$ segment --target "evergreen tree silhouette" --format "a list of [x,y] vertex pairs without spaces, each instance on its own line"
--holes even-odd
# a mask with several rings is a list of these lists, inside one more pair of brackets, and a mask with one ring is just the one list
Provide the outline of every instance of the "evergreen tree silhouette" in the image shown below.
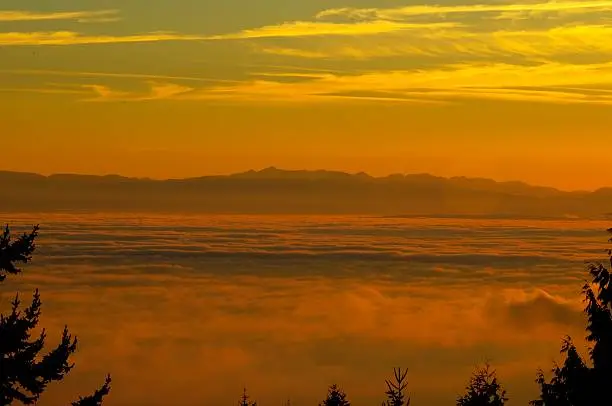
[[244,388],[243,391],[239,404],[239,406],[257,406],[257,403],[255,402],[250,402],[249,399],[246,388]]
[[350,402],[346,398],[346,393],[337,386],[337,384],[332,384],[328,390],[327,398],[323,402],[318,405],[321,406],[350,406]]
[[82,397],[77,401],[70,404],[73,406],[97,406],[101,405],[103,400],[104,396],[108,395],[110,391],[110,387],[111,379],[110,375],[107,375],[104,385],[99,389],[94,392],[94,394],[86,397]]
[[410,406],[410,398],[405,398],[405,391],[408,384],[406,378],[408,372],[407,368],[403,373],[401,368],[394,369],[394,381],[385,380],[388,390],[384,393],[386,393],[388,399],[382,403],[382,406]]
[[491,370],[490,366],[487,362],[485,365],[474,372],[466,389],[466,394],[458,398],[456,404],[458,406],[503,406],[507,401],[506,392],[498,381],[495,370]]
[[565,355],[564,365],[560,367],[555,365],[552,370],[553,377],[550,382],[547,382],[542,371],[538,371],[536,381],[540,387],[540,399],[531,402],[531,406],[596,406],[592,395],[589,393],[592,389],[592,384],[590,380],[592,371],[580,356],[570,337],[566,337],[563,341],[561,353]]
[[[9,405],[16,401],[26,405],[35,404],[51,382],[62,380],[75,364],[69,364],[69,357],[76,351],[77,339],[69,334],[67,327],[63,330],[60,344],[45,355],[39,355],[45,346],[46,334],[44,328],[37,338],[31,338],[32,330],[38,325],[42,303],[37,289],[29,306],[22,311],[19,310],[20,302],[18,294],[12,302],[11,312],[7,315],[0,314],[0,406]],[[38,235],[39,226],[34,227],[30,234],[26,234],[12,240],[8,224],[0,236],[0,282],[5,281],[7,275],[16,275],[22,272],[16,264],[29,262],[35,249],[35,240]],[[102,399],[110,390],[110,375],[104,385],[92,395],[73,402],[71,406],[101,406]]]
[[[586,340],[590,343],[589,354],[591,366],[580,356],[570,337],[565,338],[560,352],[566,355],[563,367],[554,366],[551,380],[547,383],[542,370],[538,371],[536,382],[540,387],[540,399],[530,402],[534,406],[603,406],[612,404],[612,395],[608,386],[612,381],[612,277],[609,269],[601,263],[589,263],[588,272],[591,277],[591,282],[585,282],[582,291],[586,305],[584,311],[587,317]],[[607,252],[610,269],[612,269],[612,250],[608,249]],[[612,233],[612,229],[607,229],[608,233]],[[612,237],[607,241],[612,244]]]

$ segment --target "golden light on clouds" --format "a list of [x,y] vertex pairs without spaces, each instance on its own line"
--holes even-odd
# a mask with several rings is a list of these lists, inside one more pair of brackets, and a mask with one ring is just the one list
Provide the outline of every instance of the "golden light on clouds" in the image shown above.
[[431,30],[457,27],[458,23],[447,22],[422,24],[416,23],[403,23],[384,20],[363,22],[351,23],[334,23],[298,21],[279,25],[261,27],[261,28],[245,30],[241,32],[232,34],[226,34],[208,37],[206,39],[211,40],[238,39],[273,38],[294,37],[323,36],[333,36],[337,35],[346,36],[351,36],[374,35],[399,31],[426,30]]
[[[160,133],[182,125],[183,110],[200,109],[210,122],[216,109],[235,109],[236,116],[248,115],[257,134],[291,133],[278,112],[282,109],[302,109],[304,121],[332,126],[335,134],[352,131],[343,118],[362,108],[376,109],[376,124],[363,129],[379,135],[382,125],[395,143],[401,137],[392,133],[398,117],[385,119],[393,107],[426,112],[415,114],[418,131],[428,131],[448,110],[463,109],[472,119],[461,128],[451,125],[430,130],[444,138],[471,137],[474,143],[487,137],[477,124],[484,119],[475,106],[490,108],[489,116],[514,114],[518,133],[553,138],[558,130],[555,117],[573,117],[574,125],[563,126],[565,140],[586,130],[598,146],[605,139],[604,129],[612,126],[612,117],[599,114],[612,103],[612,0],[464,2],[452,4],[429,1],[377,4],[353,0],[341,6],[334,2],[282,5],[280,0],[262,0],[255,12],[215,2],[198,3],[191,8],[154,4],[143,14],[140,6],[112,1],[103,9],[87,0],[77,9],[29,9],[20,4],[14,9],[0,10],[0,46],[4,63],[0,72],[0,102],[13,107],[10,99],[18,98],[23,105],[38,106],[59,101],[104,111],[119,103],[130,102],[124,108],[134,112],[133,119],[126,112],[125,128],[138,128],[136,121],[153,115],[143,113],[172,105],[164,125],[145,128],[170,145],[171,138]],[[235,128],[226,136],[215,130],[215,145],[251,145],[256,137]],[[51,117],[69,133],[77,133],[72,119],[59,112]],[[537,103],[548,121],[541,124],[527,113],[532,103]],[[367,150],[382,148],[373,137]],[[347,157],[354,153],[355,143],[347,144]],[[271,135],[270,145],[278,145],[277,135]]]
[[[296,21],[245,29],[239,32],[211,35],[161,32],[133,35],[89,35],[68,31],[46,32],[0,32],[0,45],[11,46],[144,43],[149,42],[182,41],[202,42],[232,40],[313,39],[300,48],[290,48],[264,42],[250,47],[257,53],[308,59],[370,59],[407,56],[417,56],[430,63],[430,68],[414,70],[380,70],[367,73],[328,74],[306,77],[287,72],[285,76],[301,79],[292,81],[262,80],[253,71],[249,75],[256,78],[225,86],[188,87],[175,83],[150,82],[148,93],[116,90],[108,83],[87,84],[84,88],[92,90],[96,100],[189,100],[284,101],[288,102],[349,100],[362,97],[364,101],[413,101],[466,97],[537,101],[560,103],[610,103],[609,92],[580,89],[586,85],[612,84],[609,63],[573,63],[553,59],[567,54],[608,55],[612,50],[612,27],[605,24],[553,25],[543,29],[536,25],[527,30],[520,26],[512,29],[499,20],[509,13],[526,12],[525,21],[535,18],[533,13],[553,12],[571,15],[580,12],[602,12],[611,7],[611,1],[567,2],[523,3],[525,4],[421,5],[382,9],[343,8],[321,10],[312,21]],[[117,12],[95,11],[90,12],[56,13],[4,12],[5,19],[62,19],[104,16]],[[487,14],[488,25],[475,29],[468,17],[472,14]],[[316,20],[346,17],[349,22],[324,22]],[[515,63],[499,59],[513,56],[525,59]],[[463,54],[477,59],[472,62],[460,61]],[[426,16],[430,21],[413,21],[409,19]],[[558,87],[573,86],[572,92]],[[434,62],[440,58],[447,59],[444,63]]]
[[493,4],[477,4],[444,6],[438,5],[421,5],[392,8],[340,8],[323,10],[316,15],[317,19],[339,16],[360,19],[380,18],[394,20],[409,17],[428,15],[438,16],[450,14],[469,13],[503,13],[493,18],[512,18],[519,13],[533,13],[546,12],[569,13],[596,11],[608,11],[612,9],[612,1],[552,1],[536,3],[529,2],[516,4],[503,3]]
[[146,42],[173,41],[185,41],[202,40],[203,38],[198,36],[184,35],[169,33],[152,33],[139,35],[119,36],[114,36],[102,35],[96,36],[84,35],[70,31],[56,31],[52,32],[14,32],[0,33],[0,46],[34,46],[53,45],[57,46],[68,45],[99,44],[139,43]]
[[[594,253],[600,246],[595,239],[604,222],[442,219],[389,219],[356,217],[258,216],[220,216],[210,217],[167,215],[84,215],[66,213],[50,215],[46,234],[41,234],[40,244],[55,255],[39,256],[15,282],[23,293],[40,286],[45,307],[42,322],[51,331],[61,331],[66,322],[83,343],[75,355],[76,368],[65,385],[52,385],[44,401],[63,405],[84,387],[95,387],[97,377],[111,371],[116,384],[108,398],[119,404],[197,404],[209,399],[209,403],[222,404],[239,395],[244,383],[264,402],[277,405],[287,394],[304,404],[313,404],[332,379],[340,379],[355,403],[370,404],[384,395],[384,379],[395,362],[410,367],[410,394],[431,406],[447,404],[461,391],[473,364],[491,358],[516,402],[525,403],[535,394],[534,378],[537,367],[546,368],[557,355],[561,337],[570,333],[578,343],[585,330],[579,294],[581,261],[592,255],[581,251],[586,246]],[[154,395],[149,389],[162,370],[174,379],[160,379]],[[18,217],[19,224],[31,224],[37,215]],[[400,254],[416,255],[414,260],[393,260]]]
[[[306,102],[337,102],[343,99],[355,99],[420,103],[461,98],[505,99],[561,103],[589,103],[612,104],[612,89],[599,89],[596,85],[602,82],[612,83],[612,63],[577,65],[551,63],[528,67],[500,63],[496,64],[460,64],[448,66],[443,69],[422,71],[383,71],[364,74],[342,75],[331,73],[252,73],[259,78],[250,81],[224,85],[214,85],[206,87],[189,87],[157,81],[148,83],[150,92],[142,93],[117,91],[102,85],[86,86],[95,92],[97,101],[138,101],[167,99],[178,100],[202,100],[227,99],[257,102],[282,100],[289,103]],[[275,81],[274,78],[293,78],[295,81]]]
[[63,20],[75,20],[79,22],[105,22],[116,21],[118,18],[118,10],[79,11],[65,12],[50,12],[46,13],[22,10],[0,10],[0,22],[21,21],[40,21]]

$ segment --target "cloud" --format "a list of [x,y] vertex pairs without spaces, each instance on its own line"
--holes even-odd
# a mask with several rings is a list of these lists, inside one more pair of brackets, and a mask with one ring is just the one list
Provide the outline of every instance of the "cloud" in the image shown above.
[[[426,68],[371,71],[367,72],[318,72],[305,74],[301,71],[267,72],[263,71],[251,73],[251,79],[239,81],[221,81],[189,77],[119,73],[32,71],[11,71],[16,74],[82,76],[98,77],[102,79],[121,78],[148,79],[144,84],[148,90],[136,91],[132,87],[122,90],[102,81],[79,88],[91,91],[91,97],[84,97],[88,101],[202,100],[215,101],[252,102],[332,103],[342,101],[404,103],[441,103],[466,99],[510,100],[552,103],[575,103],[612,104],[612,94],[604,89],[612,84],[612,64],[608,62],[598,63],[573,63],[549,61],[548,57],[570,51],[577,53],[612,54],[612,28],[606,26],[585,25],[573,27],[560,27],[542,31],[506,31],[478,33],[459,31],[418,31],[418,41],[393,47],[383,45],[380,38],[372,42],[360,38],[361,47],[343,49],[343,54],[367,57],[381,50],[390,54],[406,52],[443,56],[465,54],[488,57],[474,62],[433,64]],[[203,40],[203,37],[168,33],[155,33],[125,37],[84,36],[71,32],[50,33],[0,33],[0,44],[16,45],[98,43],[187,40]],[[495,57],[522,55],[533,59],[528,63],[499,63]],[[185,86],[173,82],[187,80],[209,82],[211,85]],[[265,35],[286,35],[273,30]],[[70,83],[72,90],[80,84]],[[299,29],[294,35],[305,35]],[[274,52],[272,47],[266,52]]]
[[[532,328],[543,324],[550,323],[557,324],[563,326],[579,326],[583,325],[584,321],[583,315],[580,307],[578,307],[576,301],[571,301],[552,295],[546,291],[541,289],[528,294],[522,291],[518,297],[512,297],[507,300],[503,314],[511,323],[519,328]],[[494,308],[495,304],[491,303],[491,308]]]
[[249,29],[234,33],[211,36],[207,37],[208,40],[221,40],[244,39],[297,37],[326,36],[350,36],[373,35],[401,31],[433,30],[458,27],[462,24],[449,22],[433,23],[404,23],[379,20],[381,21],[373,21],[357,23],[333,23],[302,21],[289,22],[277,25],[271,25],[253,29]]
[[348,7],[323,10],[316,15],[317,20],[332,17],[345,17],[360,20],[400,20],[407,17],[426,16],[442,16],[450,14],[477,13],[486,13],[497,12],[501,13],[536,12],[560,12],[571,13],[576,11],[580,12],[584,10],[603,11],[612,9],[612,1],[605,0],[601,1],[555,1],[539,3],[530,3],[508,4],[501,3],[495,4],[477,4],[444,6],[434,5],[422,5],[391,8],[354,8]]
[[68,70],[64,71],[52,70],[0,70],[0,73],[5,73],[17,75],[50,76],[81,77],[102,78],[133,79],[145,79],[157,81],[168,80],[203,82],[217,82],[240,83],[236,80],[232,80],[216,78],[210,78],[190,76],[181,76],[159,75],[118,72],[94,72],[72,71]]
[[[465,268],[433,263],[439,268],[460,269],[458,273],[434,273],[411,262],[377,265],[356,257],[340,262],[329,261],[323,256],[312,262],[298,256],[295,263],[268,258],[248,262],[238,255],[234,261],[166,256],[166,250],[196,251],[215,244],[229,252],[265,247],[345,249],[349,247],[401,248],[427,253],[520,253],[556,257],[559,245],[570,251],[600,233],[584,223],[528,222],[519,224],[512,220],[487,222],[451,219],[369,219],[356,217],[346,220],[305,217],[243,218],[228,216],[142,216],[64,213],[46,215],[35,259],[0,292],[5,307],[17,289],[26,303],[35,287],[41,287],[43,306],[42,324],[50,331],[49,340],[57,339],[65,323],[80,340],[74,377],[45,394],[50,404],[65,404],[85,387],[95,387],[108,370],[118,381],[131,383],[114,389],[113,400],[119,404],[227,404],[245,382],[258,400],[279,404],[288,392],[294,401],[309,405],[324,395],[327,383],[340,379],[352,398],[371,404],[384,394],[384,381],[395,364],[409,367],[411,389],[425,405],[438,406],[452,402],[475,362],[490,358],[519,403],[533,395],[533,374],[537,367],[547,367],[552,359],[558,359],[559,338],[572,333],[579,343],[585,320],[579,316],[580,279],[559,283],[559,276],[573,277],[573,267],[556,264],[545,270],[532,263],[504,269],[494,258],[489,276],[474,276],[484,268],[476,263]],[[40,221],[40,215],[13,218],[20,225]],[[92,254],[86,261],[69,261],[85,252]],[[207,382],[206,388],[194,390],[201,381]],[[518,279],[502,279],[524,272]],[[147,389],[156,384],[154,397]],[[569,227],[574,234],[563,234]]]
[[188,93],[194,90],[193,88],[170,83],[166,83],[150,81],[146,83],[149,85],[149,93],[139,95],[131,92],[119,91],[114,90],[102,85],[83,85],[82,88],[90,89],[98,96],[85,101],[145,101],[167,99],[174,97],[178,95]]
[[374,39],[364,38],[352,41],[325,41],[302,44],[302,48],[276,47],[272,46],[256,48],[258,52],[304,58],[357,59],[367,59],[404,56],[416,56],[425,57],[431,61],[442,58],[451,59],[458,58],[465,55],[485,59],[520,56],[528,59],[565,57],[576,58],[580,55],[590,55],[602,59],[612,54],[612,27],[605,25],[582,25],[554,27],[544,30],[500,30],[475,32],[457,29],[429,33],[423,32],[400,35],[379,36]]
[[31,93],[48,94],[57,94],[80,95],[87,95],[91,93],[85,90],[65,89],[43,88],[4,88],[0,87],[0,92],[22,93],[23,92]]
[[[295,21],[249,29],[238,32],[206,37],[210,40],[245,39],[268,39],[312,37],[310,41],[300,41],[299,46],[271,44],[253,47],[257,52],[292,57],[318,59],[367,59],[385,57],[412,56],[453,59],[466,55],[490,60],[501,57],[546,58],[564,57],[577,59],[579,54],[596,56],[601,59],[612,53],[612,29],[601,13],[612,9],[612,0],[599,1],[570,1],[510,4],[506,3],[439,6],[435,5],[421,5],[382,9],[374,8],[343,8],[323,10],[315,16],[315,21]],[[589,19],[579,21],[572,19],[556,22],[547,14],[545,20],[535,18],[546,13],[557,13],[569,17],[585,13],[590,14]],[[469,19],[471,15],[491,15],[487,21]],[[509,26],[505,19],[523,20],[520,25],[517,20]],[[342,18],[344,21],[320,21],[328,18]]]
[[397,99],[404,98],[408,101],[437,100],[464,98],[475,98],[536,101],[555,103],[589,103],[612,104],[612,98],[609,92],[595,92],[586,89],[569,91],[562,88],[612,84],[612,63],[582,65],[549,63],[527,66],[496,63],[484,64],[457,64],[438,69],[399,71],[383,71],[349,75],[323,74],[308,78],[298,73],[285,75],[304,79],[292,82],[256,79],[240,84],[202,88],[177,97],[181,99],[227,99],[269,101],[280,100],[297,102],[333,100],[340,97],[366,97]]
[[95,35],[97,36],[84,35],[70,31],[54,31],[50,32],[8,32],[0,33],[0,46],[31,46],[54,45],[58,46],[67,45],[92,44],[134,43],[170,41],[191,41],[202,40],[205,38],[200,36],[161,32],[138,35],[118,36]]
[[273,47],[269,46],[267,47],[256,47],[255,50],[260,53],[267,54],[287,56],[291,57],[310,58],[329,58],[331,54],[320,51],[282,47]]
[[[106,224],[100,220],[94,229],[88,216],[73,216],[84,224],[70,227],[69,216],[51,215],[40,242],[40,262],[58,269],[74,266],[102,266],[121,267],[119,273],[125,276],[160,272],[146,268],[138,268],[139,264],[153,263],[165,273],[164,267],[177,266],[176,272],[191,273],[204,263],[211,266],[198,272],[216,274],[219,266],[224,268],[229,264],[243,264],[228,272],[232,274],[252,274],[267,275],[281,273],[295,277],[321,276],[336,277],[355,276],[361,279],[391,273],[394,277],[413,282],[425,277],[461,284],[481,279],[540,283],[543,279],[549,282],[565,275],[579,273],[584,269],[584,259],[594,259],[598,230],[580,228],[580,223],[563,232],[560,227],[568,227],[567,223],[543,222],[542,228],[535,228],[533,220],[518,223],[531,225],[533,229],[515,229],[507,224],[517,224],[516,220],[496,220],[497,227],[484,227],[470,220],[460,220],[473,228],[457,228],[450,219],[398,219],[354,220],[344,226],[329,224],[322,220],[303,221],[286,219],[264,226],[256,220],[240,225],[225,222],[232,218],[220,216],[219,223],[206,224],[197,216],[185,217],[191,224],[157,224],[154,216],[139,221],[126,217],[110,217]],[[41,222],[34,215],[26,224]],[[74,276],[75,285],[84,282]],[[298,263],[305,266],[294,269],[293,265]],[[118,222],[124,223],[122,227],[116,227]]]
[[[453,368],[469,367],[481,357],[494,357],[496,366],[504,366],[505,357],[523,362],[518,372],[531,377],[535,369],[557,355],[559,336],[584,330],[579,293],[583,268],[572,261],[595,241],[600,232],[582,222],[542,222],[506,220],[488,222],[451,219],[339,219],[278,217],[272,220],[254,217],[238,223],[233,216],[197,217],[61,214],[46,214],[37,253],[23,275],[11,280],[11,291],[1,298],[7,304],[14,288],[29,294],[35,286],[43,288],[44,325],[58,332],[66,322],[84,341],[76,360],[79,367],[109,369],[116,374],[134,374],[136,388],[149,381],[132,368],[136,358],[152,376],[160,367],[185,377],[200,362],[220,361],[229,374],[236,365],[243,365],[247,375],[264,363],[266,381],[284,373],[291,364],[308,369],[307,379],[329,373],[328,366],[355,371],[360,364],[372,365],[381,375],[394,362],[403,362],[425,380],[439,373],[435,368],[445,362],[449,378],[462,380],[466,377]],[[421,258],[387,261],[355,255],[332,256],[347,251],[377,251],[381,256],[402,250]],[[39,214],[13,219],[19,224],[39,223]],[[132,404],[126,389],[114,393],[119,403]],[[257,391],[265,398],[275,391],[263,381]],[[254,250],[269,251],[270,255],[248,256]],[[204,254],[211,249],[225,252],[218,256]],[[176,361],[187,357],[193,364]],[[152,351],[163,358],[148,357]],[[449,397],[454,395],[454,388],[448,388]]]
[[48,13],[16,10],[0,10],[0,22],[31,21],[67,20],[75,20],[78,22],[103,22],[116,21],[119,19],[118,15],[118,10],[81,11],[65,12],[46,12]]
[[486,99],[560,103],[612,104],[612,93],[604,87],[612,85],[612,63],[590,64],[575,64],[547,63],[528,65],[516,65],[500,63],[463,63],[428,69],[388,71],[376,71],[356,74],[287,72],[267,72],[253,73],[254,78],[246,81],[197,87],[180,85],[166,81],[145,81],[148,91],[118,90],[106,84],[77,85],[92,92],[92,97],[84,99],[88,101],[202,100],[217,101],[319,103],[351,100],[367,102],[437,103],[463,99]]

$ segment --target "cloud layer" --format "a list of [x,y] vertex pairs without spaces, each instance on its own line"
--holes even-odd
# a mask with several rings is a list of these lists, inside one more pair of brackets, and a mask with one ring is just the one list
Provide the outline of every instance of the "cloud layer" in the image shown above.
[[[64,403],[96,384],[110,370],[114,378],[113,404],[188,404],[232,402],[246,383],[255,399],[276,404],[290,396],[293,402],[314,403],[325,395],[326,386],[335,380],[346,388],[355,406],[382,400],[385,379],[395,365],[409,366],[412,397],[432,406],[447,404],[461,391],[474,364],[491,358],[517,403],[524,403],[535,393],[534,376],[537,367],[547,368],[557,355],[560,339],[569,332],[579,341],[584,331],[579,293],[585,260],[601,258],[604,225],[598,222],[560,221],[347,218],[343,217],[205,217],[72,215],[62,214],[4,219],[19,228],[42,222],[38,253],[24,274],[3,283],[0,297],[6,306],[16,288],[24,295],[40,286],[44,305],[43,322],[53,339],[67,322],[82,343],[76,359],[77,366],[67,384],[53,386],[41,405]],[[148,389],[154,383],[157,389],[153,397]]]
[[[133,46],[142,43],[169,42],[188,42],[198,47],[229,47],[235,52],[276,58],[314,60],[331,65],[349,61],[355,66],[388,59],[388,64],[375,63],[376,68],[350,69],[345,73],[326,74],[322,69],[320,76],[300,77],[294,72],[281,72],[284,78],[270,76],[273,72],[250,72],[250,77],[234,85],[196,87],[182,83],[156,80],[143,83],[133,82],[121,89],[107,77],[99,82],[83,84],[83,89],[92,93],[80,100],[113,101],[192,100],[214,102],[320,103],[358,101],[366,102],[423,103],[457,102],[472,99],[522,101],[546,103],[578,103],[611,104],[612,79],[609,60],[612,55],[612,1],[590,1],[532,2],[512,2],[447,5],[425,3],[387,8],[364,8],[348,7],[319,10],[308,19],[298,19],[213,34],[160,31],[119,34],[65,30],[46,31],[34,30],[0,32],[0,47],[93,45],[110,44]],[[0,11],[0,21],[28,22],[69,20],[82,22],[118,18],[119,10],[63,11],[42,13],[31,11]],[[45,93],[45,83],[22,90]],[[75,82],[70,84],[71,91],[64,92],[67,96],[73,94]],[[125,72],[126,75],[145,75],[141,72]],[[148,87],[150,91],[134,90],[139,87]]]

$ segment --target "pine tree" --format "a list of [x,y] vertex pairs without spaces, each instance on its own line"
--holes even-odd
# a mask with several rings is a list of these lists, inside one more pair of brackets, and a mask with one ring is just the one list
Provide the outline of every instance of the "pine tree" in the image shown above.
[[410,406],[410,398],[405,398],[405,390],[408,384],[406,378],[408,372],[407,368],[403,373],[401,368],[394,369],[394,381],[385,380],[388,390],[385,392],[388,398],[387,400],[382,403],[382,406]]
[[335,384],[334,384],[329,387],[327,398],[323,402],[318,405],[321,406],[350,406],[350,402],[346,398],[346,393],[342,390]]
[[[612,393],[608,387],[612,379],[612,277],[609,269],[601,263],[589,263],[588,272],[591,277],[591,282],[585,282],[582,291],[586,305],[584,311],[587,317],[586,339],[591,345],[589,351],[590,367],[580,355],[569,337],[564,340],[561,351],[566,356],[563,367],[555,366],[552,371],[553,377],[547,383],[542,371],[538,371],[536,382],[540,387],[540,399],[530,402],[534,406],[602,406],[612,404]],[[612,270],[612,250],[607,249],[608,261]],[[612,233],[612,229],[607,229],[608,233]],[[611,237],[608,242],[612,242]]]
[[592,371],[585,363],[578,352],[570,337],[566,337],[562,343],[561,353],[565,355],[564,365],[560,367],[555,365],[552,370],[553,377],[550,382],[547,382],[542,371],[538,371],[536,381],[540,387],[540,399],[531,402],[531,406],[571,406],[588,405],[594,406],[597,404],[592,402],[592,398],[589,392],[592,386],[590,379]]
[[257,406],[257,403],[255,402],[250,402],[249,399],[246,388],[244,388],[243,391],[239,404],[239,406]]
[[458,398],[456,402],[457,406],[503,406],[507,401],[506,392],[498,381],[495,370],[491,370],[490,366],[487,362],[484,367],[478,369],[474,372],[466,389],[466,394]]
[[[40,354],[44,347],[47,335],[44,328],[38,337],[32,339],[32,330],[38,326],[42,305],[39,292],[36,290],[30,305],[20,312],[19,308],[21,303],[18,294],[13,301],[9,315],[0,314],[0,406],[7,406],[17,401],[27,405],[36,403],[50,382],[62,380],[75,364],[69,364],[69,358],[76,350],[77,338],[71,336],[66,326],[63,331],[60,344],[45,355]],[[5,281],[7,275],[16,275],[22,272],[16,264],[29,262],[35,249],[35,240],[38,235],[38,226],[29,234],[24,234],[15,240],[11,238],[9,227],[7,225],[0,237],[0,282]],[[101,406],[102,399],[110,390],[110,375],[104,385],[92,395],[72,403],[73,406]]]

